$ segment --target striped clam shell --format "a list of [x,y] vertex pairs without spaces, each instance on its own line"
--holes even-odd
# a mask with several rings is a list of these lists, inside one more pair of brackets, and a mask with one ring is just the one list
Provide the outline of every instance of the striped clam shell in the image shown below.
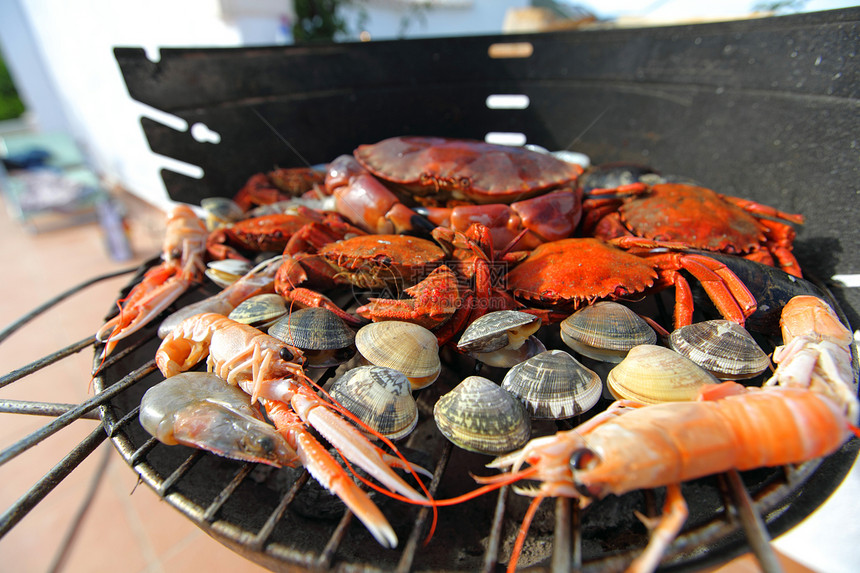
[[607,386],[611,394],[617,399],[627,399],[644,404],[653,404],[665,402],[693,400],[697,398],[701,387],[705,385],[719,383],[718,379],[689,359],[668,348],[654,345],[640,345],[631,349],[626,358],[614,367],[607,376]]
[[521,448],[528,440],[531,433],[531,422],[523,404],[515,397],[490,380],[479,376],[469,376],[449,392],[438,399],[434,408],[434,419],[439,430],[452,443],[465,450],[490,455],[499,455]]
[[316,367],[328,367],[343,363],[355,354],[355,333],[343,320],[330,310],[323,308],[306,308],[294,311],[281,317],[268,327],[268,334],[303,350],[309,366]]
[[567,419],[587,411],[597,403],[602,393],[602,382],[598,374],[585,367],[567,352],[559,350],[549,350],[536,355],[511,368],[505,376],[501,386],[522,401],[533,418],[544,419]]
[[696,323],[679,328],[672,332],[669,339],[669,344],[672,349],[690,359],[719,378],[724,380],[750,378],[762,373],[771,365],[770,359],[747,330],[735,322],[720,319]]
[[657,339],[655,331],[637,314],[622,304],[611,301],[601,301],[579,309],[560,324],[561,338],[566,345],[579,354],[598,360],[609,362],[621,362],[632,347],[642,344],[655,344]]
[[541,324],[541,318],[524,312],[511,310],[502,310],[488,313],[474,320],[464,331],[457,345],[460,350],[466,352],[492,352],[509,346],[515,349],[524,343],[526,339],[537,331]]
[[355,342],[358,351],[370,364],[392,368],[405,374],[410,381],[414,390],[429,386],[437,379],[441,371],[437,338],[432,332],[422,326],[402,321],[383,321],[365,325],[356,333]]
[[329,392],[334,399],[370,427],[390,439],[395,440],[405,437],[415,428],[418,420],[418,409],[411,390],[411,384],[403,374],[393,369],[375,366],[361,366],[350,370],[333,382]]
[[509,346],[490,352],[475,352],[469,353],[470,356],[487,365],[499,368],[509,368],[546,350],[544,345],[536,336],[529,336],[524,343],[515,348]]
[[253,296],[245,300],[238,305],[229,313],[228,318],[241,323],[246,324],[260,328],[266,327],[287,313],[287,309],[285,301],[281,295],[270,293]]

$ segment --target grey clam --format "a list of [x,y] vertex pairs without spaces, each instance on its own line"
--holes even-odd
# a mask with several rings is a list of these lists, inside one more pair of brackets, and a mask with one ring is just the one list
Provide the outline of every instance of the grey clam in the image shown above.
[[529,336],[524,343],[515,348],[509,346],[490,352],[474,352],[468,354],[486,365],[500,368],[509,368],[546,350],[544,345],[536,336]]
[[528,440],[531,433],[531,425],[530,418],[522,403],[512,395],[490,380],[479,376],[469,376],[449,392],[438,399],[434,407],[434,419],[439,430],[452,443],[465,450],[490,455],[499,455],[521,448]]
[[281,317],[268,327],[268,334],[293,346],[303,349],[309,367],[327,367],[342,364],[355,354],[355,333],[343,320],[330,310],[323,308],[306,308],[294,311]]
[[748,331],[737,323],[722,319],[700,322],[679,328],[672,332],[669,339],[670,347],[693,361],[719,378],[727,380],[751,378],[765,371],[771,363],[769,358]]
[[511,368],[503,379],[502,387],[522,401],[533,418],[546,419],[566,419],[580,414],[594,407],[600,398],[602,391],[602,381],[596,373],[584,366],[568,353],[560,350],[550,350],[536,355]]
[[644,319],[622,304],[611,301],[601,301],[579,309],[560,324],[561,337],[564,343],[577,353],[598,360],[617,363],[624,359],[630,349],[641,344],[655,344],[657,339],[655,332]]
[[239,304],[230,313],[227,317],[238,322],[261,328],[265,328],[288,312],[285,301],[280,295],[271,293],[258,295],[249,298]]
[[405,375],[393,369],[375,366],[362,366],[350,370],[333,382],[329,392],[334,399],[370,427],[391,440],[401,439],[409,434],[416,426],[418,419],[418,409],[412,394],[411,385]]
[[515,349],[524,343],[528,337],[535,333],[541,325],[541,321],[539,317],[524,312],[511,310],[504,310],[487,313],[472,322],[464,331],[457,345],[460,350],[466,352],[491,352],[507,347]]

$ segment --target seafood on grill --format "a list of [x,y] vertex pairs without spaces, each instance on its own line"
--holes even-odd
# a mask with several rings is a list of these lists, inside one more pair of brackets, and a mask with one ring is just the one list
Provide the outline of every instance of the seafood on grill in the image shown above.
[[478,141],[416,136],[392,137],[374,144],[359,145],[353,155],[364,168],[396,189],[405,189],[408,193],[419,196],[432,196],[434,200],[450,198],[477,203],[509,203],[531,197],[565,185],[573,185],[583,170],[580,166],[560,160],[549,154],[533,151],[526,148],[492,144]]
[[551,419],[556,420],[567,419],[583,413],[594,407],[600,398],[603,386],[600,378],[597,374],[580,363],[568,353],[560,350],[549,350],[538,354],[512,367],[504,377],[501,387],[520,399],[526,407],[533,419]]
[[291,345],[301,349],[306,360],[307,367],[328,367],[340,364],[350,359],[355,353],[355,332],[340,318],[328,309],[315,307],[295,310],[282,317],[268,327],[268,334]]
[[[643,406],[630,402],[616,402],[608,409],[572,430],[533,439],[521,449],[496,459],[488,466],[509,471],[495,476],[476,478],[479,482],[499,486],[529,480],[537,481],[536,487],[516,488],[517,493],[534,497],[532,509],[546,496],[563,496],[577,499],[581,507],[610,494],[618,495],[634,490],[666,486],[667,495],[662,517],[650,526],[652,532],[649,544],[631,566],[630,571],[653,571],[686,520],[687,507],[680,491],[680,482],[731,470],[743,470],[801,462],[833,453],[850,435],[849,422],[839,405],[817,392],[800,388],[747,389],[734,381],[709,386],[699,400]],[[530,524],[527,517],[522,526],[507,569],[513,571]]]
[[624,359],[632,348],[641,344],[656,344],[657,334],[650,324],[644,319],[627,307],[615,301],[604,300],[582,307],[560,323],[560,339],[570,348],[579,354],[596,360],[617,363]]
[[686,357],[722,380],[753,378],[771,367],[771,361],[752,336],[745,328],[731,321],[716,319],[691,324],[675,330],[669,335],[669,345],[673,350]]
[[842,406],[846,415],[852,424],[857,424],[860,411],[856,374],[853,368],[851,347],[854,342],[852,334],[842,323],[831,307],[819,297],[801,295],[791,299],[782,310],[781,327],[784,344],[774,350],[773,359],[777,367],[772,377],[765,382],[766,386],[800,387],[811,389],[827,396]]
[[209,451],[228,458],[282,467],[299,462],[296,453],[277,430],[265,420],[256,408],[250,404],[246,393],[212,373],[185,372],[170,377],[148,389],[141,399],[139,419],[144,429],[163,443],[170,445],[180,444]]
[[373,444],[342,415],[355,419],[339,406],[325,401],[314,392],[302,369],[303,357],[301,351],[250,326],[235,322],[222,315],[206,313],[188,318],[170,332],[158,348],[155,361],[162,373],[169,377],[189,369],[206,357],[209,370],[233,385],[237,385],[250,395],[252,404],[259,400],[277,429],[294,449],[302,463],[319,482],[342,499],[357,515],[381,544],[390,547],[397,545],[396,536],[381,512],[310,432],[307,426],[313,427],[348,460],[356,464],[393,491],[413,500],[424,500],[423,496],[393,471],[392,467],[400,467],[413,471],[427,472],[397,456],[388,454]]
[[531,420],[523,404],[514,396],[489,379],[479,376],[468,376],[449,392],[441,396],[437,401],[433,408],[434,419],[440,432],[455,445],[465,450],[488,455],[497,455],[515,450],[523,446],[531,436]]
[[719,384],[719,380],[712,374],[688,358],[668,348],[656,345],[642,344],[632,348],[624,359],[613,368],[607,375],[606,381],[609,392],[618,400],[629,400],[642,404],[655,404],[665,402],[691,400],[696,399],[703,386]]
[[437,338],[431,331],[419,325],[407,322],[392,320],[368,324],[359,329],[355,337],[355,344],[360,355],[370,364],[394,369],[404,374],[409,379],[413,390],[418,390],[426,387],[435,382],[442,370]]
[[118,341],[138,331],[156,317],[178,298],[193,284],[202,279],[204,270],[203,260],[208,232],[204,223],[187,205],[176,205],[168,215],[161,264],[148,270],[142,279],[121,302],[119,314],[105,323],[96,334],[96,340],[105,343],[102,357],[109,355],[115,347]]
[[329,389],[330,396],[345,408],[354,414],[366,424],[381,434],[392,440],[399,440],[410,434],[417,424],[419,416],[417,405],[412,395],[412,387],[405,375],[394,369],[376,366],[359,366],[348,371],[334,381]]
[[673,286],[675,291],[675,327],[692,323],[693,303],[689,282],[678,272],[685,269],[696,278],[724,317],[740,324],[756,309],[756,301],[745,286],[726,266],[711,258],[671,249],[671,245],[663,244],[659,249],[654,242],[622,237],[609,243],[593,238],[570,238],[541,245],[506,275],[506,282],[515,298],[527,305],[544,307],[548,319],[566,310],[570,311],[599,300],[616,300],[655,292]]
[[212,312],[227,315],[241,302],[253,296],[274,292],[274,284],[275,274],[281,266],[282,260],[281,255],[262,262],[253,268],[236,281],[214,295],[205,299],[185,306],[173,313],[163,320],[158,329],[158,336],[163,339],[177,325],[190,316],[207,312]]
[[582,213],[582,197],[579,191],[566,188],[556,190],[539,196],[507,204],[501,203],[474,205],[459,205],[450,208],[440,207],[416,207],[415,211],[439,226],[461,232],[466,232],[472,224],[479,223],[488,227],[492,240],[493,247],[500,250],[506,248],[515,242],[515,249],[530,250],[542,243],[566,238],[573,235],[581,219]]
[[[801,269],[792,252],[792,244],[796,233],[790,223],[803,224],[803,215],[788,213],[751,201],[720,194],[704,187],[678,183],[661,183],[649,187],[643,185],[624,199],[602,198],[598,190],[592,190],[583,207],[588,214],[584,223],[584,232],[607,240],[622,236],[632,236],[660,241],[682,243],[691,248],[739,255],[773,266],[778,266],[790,274],[801,277]],[[618,190],[612,189],[609,193],[616,194]]]
[[323,173],[312,168],[279,168],[267,173],[259,173],[252,175],[238,193],[234,196],[233,200],[243,211],[248,211],[256,206],[267,205],[301,196],[307,193],[323,183],[325,177]]

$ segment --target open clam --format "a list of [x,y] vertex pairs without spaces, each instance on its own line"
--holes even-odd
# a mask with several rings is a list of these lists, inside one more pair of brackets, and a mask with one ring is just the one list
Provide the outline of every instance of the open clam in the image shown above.
[[402,321],[382,321],[363,326],[356,334],[355,343],[359,353],[370,364],[392,368],[401,372],[407,376],[414,391],[430,385],[437,379],[441,371],[437,338],[432,332],[422,326]]
[[374,366],[361,366],[350,370],[333,382],[329,392],[332,398],[358,417],[362,422],[393,441],[407,436],[416,426],[418,419],[418,409],[412,394],[410,381],[401,373],[390,368]]
[[611,394],[617,399],[626,399],[645,404],[654,404],[663,402],[693,400],[697,398],[700,389],[703,385],[720,383],[718,379],[689,359],[668,348],[654,345],[640,345],[631,349],[626,358],[611,370],[607,377],[607,386]]
[[602,393],[602,381],[596,373],[584,366],[568,353],[560,350],[549,350],[536,355],[512,367],[505,376],[501,386],[522,401],[533,418],[546,419],[566,419],[587,411],[597,403]]
[[272,293],[253,296],[247,299],[238,305],[229,313],[228,318],[238,322],[250,325],[259,328],[264,329],[287,313],[287,309],[285,301],[280,295]]
[[469,353],[470,356],[487,365],[499,368],[509,368],[542,352],[546,351],[544,344],[534,336],[529,336],[524,343],[515,348],[509,346],[490,352],[475,352]]
[[328,367],[340,364],[350,359],[355,353],[355,334],[343,320],[330,310],[323,308],[307,308],[294,311],[281,317],[268,327],[268,334],[303,350],[309,367]]
[[434,408],[434,417],[437,427],[445,437],[460,448],[487,455],[499,455],[521,448],[528,440],[531,433],[531,422],[523,404],[511,394],[490,380],[479,376],[470,376],[465,379],[452,390],[438,399]]
[[765,371],[771,364],[769,358],[746,329],[735,322],[720,319],[700,322],[678,328],[670,334],[669,343],[672,349],[690,359],[719,378],[727,380],[751,378]]
[[474,320],[464,331],[457,345],[458,349],[465,352],[492,352],[507,347],[514,349],[519,348],[532,335],[539,329],[542,320],[538,317],[521,311],[509,310],[502,310],[488,313]]
[[617,363],[624,359],[630,349],[640,344],[655,344],[657,339],[655,331],[637,314],[622,304],[611,301],[601,301],[582,308],[571,315],[560,324],[561,337],[564,343],[577,353],[597,360]]
[[226,259],[222,260],[215,260],[208,263],[204,274],[218,286],[225,288],[229,286],[251,271],[253,265],[249,261],[245,261],[234,259]]

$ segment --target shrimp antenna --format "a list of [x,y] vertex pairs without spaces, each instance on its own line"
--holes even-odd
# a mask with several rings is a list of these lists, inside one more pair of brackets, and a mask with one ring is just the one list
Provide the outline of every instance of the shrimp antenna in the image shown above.
[[304,156],[279,132],[273,126],[255,107],[251,106],[250,109],[263,123],[267,127],[308,167],[313,167]]

